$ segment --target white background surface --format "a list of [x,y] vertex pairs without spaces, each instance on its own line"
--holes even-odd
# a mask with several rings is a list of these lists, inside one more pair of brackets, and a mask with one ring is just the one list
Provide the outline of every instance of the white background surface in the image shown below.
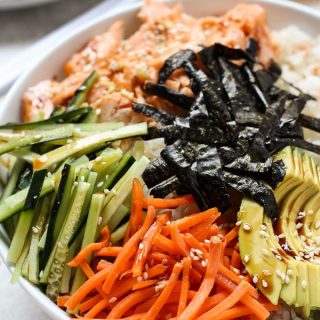
[[[64,23],[93,6],[102,0],[65,0],[61,2],[48,5],[38,8],[26,9],[18,11],[0,11],[0,22],[1,27],[0,38],[0,82],[1,80],[1,69],[10,59],[14,59],[14,56],[19,53],[40,38]],[[0,319],[11,320],[23,319],[24,320],[49,320],[49,318],[41,311],[36,303],[17,285],[10,285],[10,275],[0,257]],[[305,0],[300,2],[310,5],[320,10],[320,0]]]

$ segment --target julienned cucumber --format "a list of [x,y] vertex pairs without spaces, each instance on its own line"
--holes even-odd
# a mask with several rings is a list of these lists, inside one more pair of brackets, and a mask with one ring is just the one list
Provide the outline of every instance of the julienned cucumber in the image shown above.
[[48,285],[46,291],[47,296],[52,300],[55,301],[58,295],[64,269],[68,255],[68,243],[77,228],[87,193],[90,187],[90,184],[86,182],[79,182],[77,188],[75,196],[68,216],[65,224],[58,239],[54,255],[52,264],[50,270],[50,274],[48,280]]
[[9,263],[14,264],[17,262],[23,249],[24,244],[28,234],[32,221],[35,210],[40,194],[47,171],[45,170],[40,170],[35,172],[32,178],[29,190],[23,207],[23,211],[21,212],[15,232],[10,246],[7,259]]
[[133,164],[130,168],[114,187],[114,195],[110,201],[105,208],[102,214],[102,227],[108,223],[119,207],[128,196],[132,188],[132,182],[134,178],[140,177],[150,162],[149,159],[143,156]]
[[33,166],[35,170],[42,168],[49,168],[54,164],[58,163],[79,152],[82,150],[88,149],[92,147],[96,147],[105,143],[130,137],[138,136],[147,134],[147,123],[141,123],[123,127],[115,130],[108,131],[90,136],[76,141],[48,152],[35,159],[33,163]]

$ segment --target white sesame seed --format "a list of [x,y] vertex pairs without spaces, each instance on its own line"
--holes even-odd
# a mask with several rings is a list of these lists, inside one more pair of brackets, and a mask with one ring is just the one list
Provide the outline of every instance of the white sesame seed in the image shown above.
[[320,221],[317,221],[315,224],[315,229],[317,229],[317,231],[320,227]]
[[262,250],[263,255],[268,256],[270,255],[270,251],[268,249],[264,248]]
[[117,301],[117,297],[112,297],[109,301],[109,303],[113,303]]
[[303,223],[300,223],[300,222],[296,224],[296,229],[298,230],[302,228],[303,227]]
[[288,284],[290,283],[290,279],[288,275],[286,275],[284,281],[287,285]]
[[275,255],[276,258],[281,261],[282,259],[283,258],[279,255]]
[[259,234],[265,238],[269,238],[269,234],[265,231],[261,230],[260,232],[259,230]]
[[202,251],[199,249],[195,249],[195,251],[194,249],[195,253],[199,255],[200,256],[202,256]]
[[148,271],[149,270],[149,266],[146,262],[145,266],[145,270]]
[[307,214],[309,215],[313,215],[314,214],[314,210],[310,209],[311,210],[308,210]]
[[267,226],[266,226],[262,224],[260,226],[261,231],[262,230],[267,230]]
[[294,259],[297,261],[301,261],[303,259],[299,256],[295,256]]
[[292,276],[294,273],[292,269],[288,269],[287,271],[287,275]]
[[259,279],[257,275],[254,275],[252,279],[253,283],[256,283],[254,284],[258,283],[258,279]]
[[193,260],[198,261],[200,260],[200,257],[196,256],[195,257],[194,255]]
[[144,279],[140,276],[137,277],[137,282],[142,282],[143,280]]
[[143,243],[139,243],[139,248],[141,251],[144,247],[144,244]]
[[304,280],[302,280],[301,283],[302,288],[305,289],[307,288],[307,282]]
[[148,274],[149,273],[145,272],[143,274],[143,279],[146,280],[148,279]]
[[97,186],[97,187],[101,187],[103,185],[103,181],[102,181],[98,183]]
[[40,134],[38,134],[33,137],[38,140],[42,138],[42,135]]
[[98,225],[100,226],[102,222],[102,218],[101,215],[98,219]]
[[275,272],[277,276],[281,278],[282,274],[280,270],[278,269],[276,269]]
[[201,263],[202,267],[207,267],[208,263],[208,260],[206,259],[204,260],[202,260]]
[[83,176],[80,177],[81,182],[84,182],[85,181],[85,177]]
[[32,232],[36,234],[40,231],[39,230],[37,227],[33,226],[32,228]]
[[270,276],[272,274],[270,270],[266,269],[265,269],[261,272],[266,276]]
[[45,271],[41,271],[39,274],[40,279],[43,275],[45,273],[43,272]]
[[242,221],[240,220],[236,222],[236,226],[240,226],[242,223]]
[[96,162],[100,162],[102,159],[101,155],[100,157],[99,155],[95,160]]
[[203,241],[208,244],[210,244],[210,240],[206,239]]
[[232,271],[237,274],[240,274],[240,270],[236,268],[232,267]]
[[109,189],[105,189],[102,191],[106,194],[107,194],[111,191]]
[[74,181],[73,185],[76,186],[78,186],[78,182],[76,181]]
[[101,109],[99,108],[97,108],[95,112],[96,112],[96,115],[100,115],[101,113]]
[[268,284],[266,280],[262,280],[262,286],[265,288],[269,287],[268,286]]
[[247,263],[248,263],[250,259],[249,255],[245,255],[244,258],[244,262]]
[[247,223],[244,223],[243,225],[243,229],[246,231],[251,231],[251,225]]
[[165,258],[163,258],[161,262],[163,265],[167,264],[168,262],[169,261]]
[[282,234],[277,235],[278,239],[282,239],[286,237],[285,236],[282,232]]
[[285,281],[286,275],[287,274],[283,273],[281,274],[281,278],[284,282]]
[[304,211],[302,211],[298,213],[298,216],[304,217],[306,214]]
[[38,160],[43,163],[44,163],[48,161],[48,157],[45,155],[41,155]]

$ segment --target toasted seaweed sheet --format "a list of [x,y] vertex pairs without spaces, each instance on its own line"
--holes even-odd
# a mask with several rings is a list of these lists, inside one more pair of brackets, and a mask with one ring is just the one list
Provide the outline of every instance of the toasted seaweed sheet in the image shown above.
[[[205,47],[198,53],[188,49],[179,51],[167,59],[159,72],[158,83],[146,83],[145,93],[155,95],[185,109],[187,113],[184,117],[162,111],[152,106],[134,103],[132,107],[135,111],[154,118],[158,123],[149,129],[149,138],[164,137],[168,146],[162,151],[160,158],[150,164],[143,176],[146,183],[151,190],[151,194],[162,197],[174,191],[192,192],[201,210],[216,205],[222,212],[230,206],[230,188],[239,191],[253,199],[263,206],[267,215],[275,221],[278,211],[272,190],[285,177],[285,168],[282,161],[273,161],[273,154],[285,146],[296,146],[320,154],[320,146],[304,140],[303,127],[320,132],[320,120],[302,114],[305,105],[311,97],[291,85],[294,90],[286,91],[278,86],[277,82],[281,76],[281,68],[272,60],[268,66],[263,66],[257,59],[258,45],[254,39],[249,39],[246,50],[230,48],[218,43]],[[166,86],[166,81],[177,69],[183,69],[189,78],[194,97],[189,97]]]

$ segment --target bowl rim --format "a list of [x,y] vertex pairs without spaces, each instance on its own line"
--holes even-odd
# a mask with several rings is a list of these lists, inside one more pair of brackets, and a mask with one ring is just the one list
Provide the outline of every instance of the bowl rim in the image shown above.
[[[0,120],[4,118],[5,114],[10,108],[11,102],[20,88],[31,75],[47,60],[50,55],[54,54],[58,50],[69,42],[81,36],[83,32],[100,24],[118,16],[118,15],[132,13],[138,10],[141,6],[143,1],[140,0],[135,2],[130,2],[124,6],[123,5],[118,8],[113,9],[103,15],[89,21],[52,46],[39,60],[31,64],[15,82],[6,95],[5,98],[1,104],[0,113]],[[41,307],[48,315],[54,319],[65,320],[70,319],[66,313],[58,307],[35,286],[25,279],[21,277],[18,282],[21,286]],[[267,4],[286,9],[292,10],[304,15],[313,17],[320,22],[320,11],[306,5],[287,0],[246,0],[242,1],[240,0],[237,2],[257,3],[262,5]],[[0,261],[2,257],[5,266],[6,266],[12,274],[13,268],[6,261],[6,259],[8,248],[6,241],[3,227],[0,224]],[[184,1],[164,0],[164,2],[172,3]]]

